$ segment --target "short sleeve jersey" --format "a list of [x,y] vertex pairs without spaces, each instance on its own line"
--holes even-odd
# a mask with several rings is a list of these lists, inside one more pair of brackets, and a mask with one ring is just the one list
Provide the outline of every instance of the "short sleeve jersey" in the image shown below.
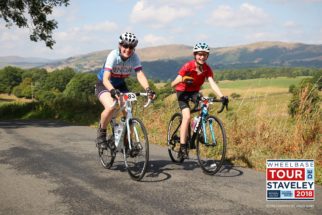
[[192,85],[189,85],[183,82],[180,83],[176,85],[176,91],[185,91],[187,92],[200,91],[200,89],[204,82],[206,78],[213,77],[213,73],[212,70],[206,63],[202,65],[203,72],[199,74],[197,72],[195,60],[191,60],[182,66],[178,73],[181,76],[189,76],[193,78],[194,80]]
[[113,86],[116,87],[124,84],[124,79],[130,76],[132,72],[137,72],[142,70],[142,66],[140,60],[138,56],[135,52],[125,61],[123,61],[120,55],[119,49],[115,49],[109,53],[103,67],[97,76],[99,80],[103,81],[103,77],[105,72],[111,72],[111,76],[110,81]]

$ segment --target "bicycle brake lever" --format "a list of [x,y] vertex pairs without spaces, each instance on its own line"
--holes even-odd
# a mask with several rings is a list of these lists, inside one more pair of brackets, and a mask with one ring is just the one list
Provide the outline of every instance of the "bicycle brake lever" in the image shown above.
[[149,98],[148,99],[148,100],[146,104],[145,103],[144,108],[147,108],[152,102],[153,104],[153,100]]

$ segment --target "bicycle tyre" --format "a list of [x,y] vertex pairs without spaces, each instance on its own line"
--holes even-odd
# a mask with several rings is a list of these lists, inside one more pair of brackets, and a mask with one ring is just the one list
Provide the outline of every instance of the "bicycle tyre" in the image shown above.
[[[213,175],[217,173],[221,168],[224,162],[225,157],[226,153],[227,142],[226,133],[223,125],[221,121],[217,117],[213,116],[207,116],[205,124],[206,132],[204,133],[202,129],[201,132],[198,132],[197,143],[197,155],[198,161],[202,169],[206,174]],[[212,136],[211,130],[211,126],[214,132]],[[205,139],[204,134],[207,134]],[[212,140],[212,142],[209,141]]]
[[123,153],[125,164],[126,167],[130,176],[133,180],[140,181],[144,176],[147,170],[149,159],[149,143],[146,129],[143,123],[140,119],[136,118],[132,118],[130,121],[130,129],[133,129],[133,133],[131,136],[131,140],[132,145],[131,146],[132,150],[129,150],[127,139],[127,134],[128,132],[126,127],[124,138],[124,146],[125,153]]
[[180,149],[180,128],[182,120],[182,114],[180,113],[174,113],[171,118],[168,126],[167,137],[168,152],[171,160],[176,163],[182,163],[184,160],[184,158],[178,158],[178,154]]
[[[109,169],[111,168],[114,162],[115,158],[115,152],[114,154],[108,146],[106,149],[102,149],[98,147],[98,152],[101,164],[104,168]],[[107,129],[108,138],[109,136],[108,142],[109,144],[109,141],[114,141],[114,126],[112,122],[110,122]]]

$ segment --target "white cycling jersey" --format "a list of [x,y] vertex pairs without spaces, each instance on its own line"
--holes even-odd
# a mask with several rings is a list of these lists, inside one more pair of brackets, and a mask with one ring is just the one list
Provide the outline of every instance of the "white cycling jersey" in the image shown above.
[[141,62],[137,54],[134,51],[133,53],[127,60],[123,61],[120,55],[119,49],[115,49],[109,53],[103,67],[97,76],[99,80],[103,81],[103,78],[104,72],[111,72],[111,76],[110,81],[113,86],[116,87],[124,84],[124,78],[125,78],[129,77],[132,72],[137,72],[142,70],[142,67]]

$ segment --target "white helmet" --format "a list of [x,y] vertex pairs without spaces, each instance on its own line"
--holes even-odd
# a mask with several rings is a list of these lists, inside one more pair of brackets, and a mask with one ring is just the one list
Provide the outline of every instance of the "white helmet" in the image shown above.
[[130,45],[134,47],[136,47],[138,43],[137,37],[132,33],[126,32],[122,34],[121,34],[119,38],[119,43],[122,44],[126,45]]
[[210,52],[210,48],[209,47],[206,43],[202,42],[200,42],[196,44],[193,49],[193,53],[202,51],[205,52],[209,53]]

